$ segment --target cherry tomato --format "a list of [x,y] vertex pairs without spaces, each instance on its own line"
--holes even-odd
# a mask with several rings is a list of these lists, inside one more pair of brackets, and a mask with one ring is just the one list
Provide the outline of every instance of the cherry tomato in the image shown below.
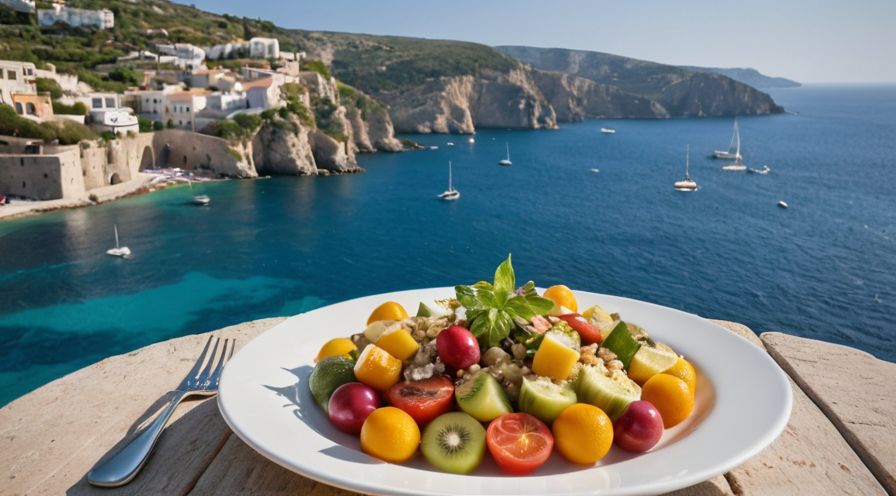
[[489,451],[499,467],[507,473],[519,475],[530,473],[545,463],[553,450],[554,439],[550,430],[542,421],[531,415],[524,413],[509,413],[492,420],[487,429],[486,441]]
[[561,315],[558,317],[566,322],[575,330],[579,333],[583,344],[602,343],[602,336],[599,330],[592,326],[589,321],[579,314],[574,313],[570,314]]
[[428,379],[417,381],[405,381],[397,383],[388,390],[385,395],[388,403],[408,413],[418,424],[423,425],[451,409],[454,395],[454,386],[452,380],[445,376],[435,376]]

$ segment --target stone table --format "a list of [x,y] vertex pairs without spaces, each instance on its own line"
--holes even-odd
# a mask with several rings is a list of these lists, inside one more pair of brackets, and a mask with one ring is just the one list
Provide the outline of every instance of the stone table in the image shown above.
[[[263,458],[233,434],[222,419],[214,399],[186,401],[176,411],[145,468],[131,484],[117,489],[99,489],[88,486],[84,475],[99,458],[116,447],[125,435],[132,435],[167,402],[167,393],[191,368],[208,336],[200,334],[158,343],[124,355],[114,356],[54,381],[0,409],[0,494],[69,494],[73,495],[154,494],[307,494],[325,496],[350,493],[304,478]],[[794,402],[790,423],[778,439],[763,452],[726,474],[674,493],[678,495],[896,494],[896,382],[888,380],[896,374],[896,365],[847,347],[776,333],[764,333],[760,339],[748,327],[730,322],[715,322],[767,350],[792,379]],[[214,332],[219,336],[236,338],[239,346],[285,319],[275,318],[244,323]]]

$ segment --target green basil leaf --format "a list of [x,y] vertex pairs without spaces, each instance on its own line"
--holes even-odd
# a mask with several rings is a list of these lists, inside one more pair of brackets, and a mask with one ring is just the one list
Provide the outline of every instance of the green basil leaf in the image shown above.
[[491,289],[487,289],[483,287],[476,290],[476,297],[482,307],[488,309],[501,308],[502,304],[499,303],[493,290]]
[[515,276],[511,261],[511,255],[508,255],[507,259],[500,264],[496,270],[494,278],[494,289],[496,294],[501,295],[506,295],[512,293],[515,289]]
[[455,287],[456,297],[460,304],[465,307],[468,311],[472,309],[478,308],[480,304],[474,289],[468,286],[459,285]]
[[536,296],[532,297],[516,296],[507,300],[506,310],[512,314],[527,320],[531,320],[535,315],[543,315],[550,311],[553,306],[553,301]]
[[533,281],[529,281],[521,287],[519,293],[523,296],[529,297],[534,296],[538,296],[537,292],[535,289],[535,284]]

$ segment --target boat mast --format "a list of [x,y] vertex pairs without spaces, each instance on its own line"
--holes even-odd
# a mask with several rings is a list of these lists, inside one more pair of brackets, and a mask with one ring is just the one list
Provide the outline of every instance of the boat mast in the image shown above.
[[507,161],[510,161],[509,148],[509,143],[505,143],[506,147],[506,157]]
[[689,173],[689,143],[686,148],[686,174],[685,178],[686,180],[690,180]]
[[741,148],[741,143],[740,139],[739,130],[737,126],[737,122],[735,119],[735,130],[736,144],[736,148],[735,159],[736,163],[740,163],[742,159],[740,150]]
[[449,185],[448,192],[453,191],[452,180],[452,164],[450,160],[449,161]]
[[119,242],[119,237],[117,229],[117,225],[114,225],[115,240],[115,244],[116,248],[119,248],[120,247]]

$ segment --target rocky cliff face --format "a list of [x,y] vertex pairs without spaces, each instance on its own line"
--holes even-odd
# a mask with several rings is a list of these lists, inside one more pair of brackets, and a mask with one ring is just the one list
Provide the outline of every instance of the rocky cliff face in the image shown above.
[[359,172],[363,170],[357,163],[355,154],[382,151],[400,151],[404,148],[395,137],[392,123],[387,112],[374,100],[352,88],[339,84],[334,78],[326,78],[315,72],[302,73],[301,91],[295,98],[302,110],[285,116],[277,114],[264,121],[252,141],[252,154],[256,169],[262,174],[315,175],[337,174]]
[[[561,107],[568,102],[567,111],[558,111],[558,115],[597,117],[648,117],[758,115],[778,113],[783,111],[768,94],[723,75],[704,72],[695,72],[682,68],[598,52],[513,46],[496,47],[496,49],[531,66],[538,71],[547,71],[549,75],[536,76],[540,88],[553,102],[558,99]],[[557,73],[570,77],[557,79]],[[584,79],[595,84],[593,86],[578,79]]]
[[521,67],[505,73],[487,70],[475,77],[471,75],[436,78],[404,92],[386,92],[375,95],[387,105],[395,127],[401,132],[426,133],[475,133],[475,126],[513,128],[553,128],[557,126],[557,119],[553,108],[547,102],[532,78],[531,72]]

